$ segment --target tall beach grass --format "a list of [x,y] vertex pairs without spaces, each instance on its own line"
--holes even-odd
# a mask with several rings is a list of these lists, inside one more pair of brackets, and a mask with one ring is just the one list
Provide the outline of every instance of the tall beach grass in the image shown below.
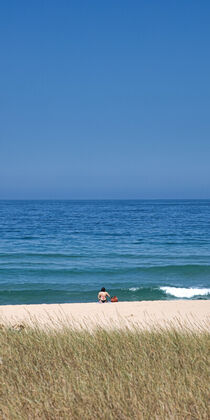
[[76,331],[69,328],[45,331],[36,328],[15,329],[3,327],[0,331],[0,419],[7,419],[98,419],[210,419],[210,412],[208,406],[209,395],[208,356],[210,337],[207,331],[193,331],[170,329],[143,331],[137,329],[111,330],[98,329],[91,333],[84,329]]

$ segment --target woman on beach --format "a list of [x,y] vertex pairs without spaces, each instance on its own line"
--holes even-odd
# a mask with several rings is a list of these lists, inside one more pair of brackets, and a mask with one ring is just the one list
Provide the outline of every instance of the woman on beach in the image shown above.
[[107,297],[111,298],[110,297],[110,296],[104,287],[102,287],[100,292],[98,293],[98,297],[99,303],[106,303],[107,301]]

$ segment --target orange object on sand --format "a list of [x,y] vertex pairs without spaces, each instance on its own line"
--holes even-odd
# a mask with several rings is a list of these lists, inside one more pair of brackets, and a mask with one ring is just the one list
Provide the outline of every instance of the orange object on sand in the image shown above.
[[118,300],[117,296],[113,296],[112,298],[111,296],[111,302],[118,302]]

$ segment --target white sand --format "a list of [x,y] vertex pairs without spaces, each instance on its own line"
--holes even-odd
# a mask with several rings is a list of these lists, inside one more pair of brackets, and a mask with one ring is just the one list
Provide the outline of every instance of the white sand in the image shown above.
[[183,323],[189,328],[204,328],[210,330],[210,300],[193,300],[189,301],[179,300],[175,301],[150,301],[109,303],[103,304],[96,303],[54,304],[22,305],[16,305],[0,306],[0,323],[18,327],[19,324],[30,325],[37,323],[41,327],[50,327],[54,326],[58,327],[62,324],[67,324],[76,327],[85,326],[89,328],[94,327],[98,325],[108,327],[121,327],[126,326],[131,327],[134,325],[143,328],[149,328],[153,326],[157,326],[166,327],[172,324],[178,326]]

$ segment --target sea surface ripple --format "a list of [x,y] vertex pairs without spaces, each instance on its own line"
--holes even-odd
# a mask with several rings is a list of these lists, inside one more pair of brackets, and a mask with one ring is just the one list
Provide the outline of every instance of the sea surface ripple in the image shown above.
[[60,200],[9,201],[0,200],[0,304],[26,304],[36,303],[87,302],[96,301],[98,290],[103,286],[122,301],[184,298],[189,299],[210,299],[210,200]]

